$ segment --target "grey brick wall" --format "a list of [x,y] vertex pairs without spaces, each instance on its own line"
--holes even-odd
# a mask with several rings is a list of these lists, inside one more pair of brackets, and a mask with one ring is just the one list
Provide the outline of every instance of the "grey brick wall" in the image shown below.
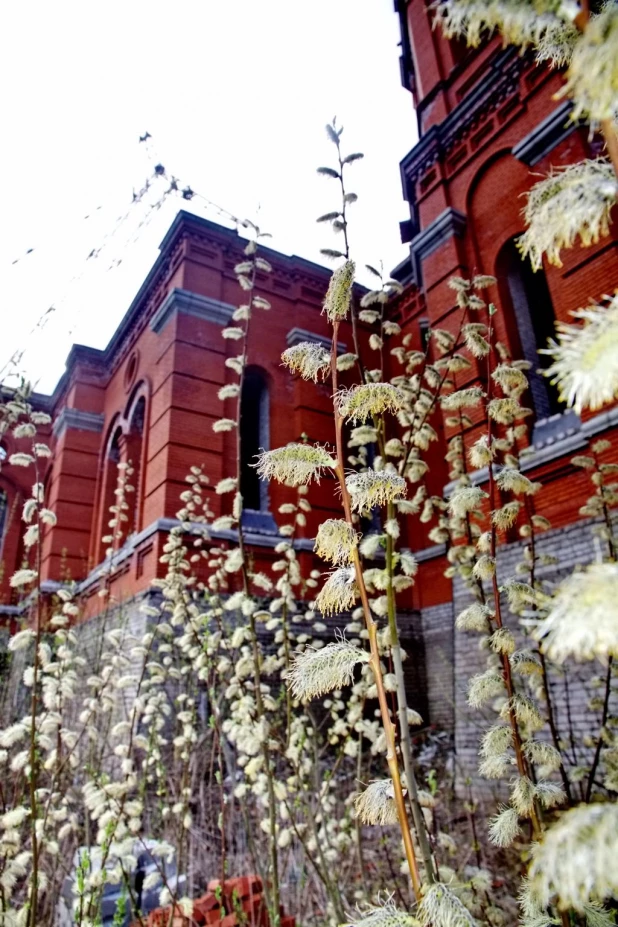
[[454,728],[455,712],[454,608],[452,602],[426,608],[421,611],[422,631],[425,659],[425,670],[427,690],[428,715],[426,719],[431,725],[452,732]]
[[[549,682],[556,723],[571,767],[586,761],[591,749],[591,737],[598,733],[600,712],[589,709],[590,698],[599,693],[592,684],[593,677],[603,675],[606,670],[598,663],[577,663],[571,661],[565,667],[549,666]],[[455,746],[457,775],[459,788],[466,777],[472,778],[476,790],[481,796],[495,791],[495,784],[481,779],[477,773],[479,741],[483,733],[496,717],[494,712],[468,708],[466,697],[468,681],[472,675],[485,669],[486,656],[480,645],[480,635],[456,632],[454,644]],[[592,533],[594,522],[582,521],[567,527],[539,534],[536,539],[537,555],[547,554],[558,558],[558,564],[537,567],[537,577],[550,583],[559,582],[579,566],[598,560],[599,542]],[[522,543],[517,542],[499,548],[497,572],[500,583],[515,575],[517,565],[522,559]],[[469,603],[470,597],[458,578],[454,583],[455,616]],[[503,620],[520,641],[522,637],[517,618],[504,607]]]

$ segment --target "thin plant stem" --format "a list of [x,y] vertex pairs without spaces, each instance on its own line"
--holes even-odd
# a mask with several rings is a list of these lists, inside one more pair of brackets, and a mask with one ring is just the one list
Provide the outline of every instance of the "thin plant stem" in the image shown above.
[[[365,864],[363,850],[362,831],[360,819],[357,815],[355,818],[355,831],[360,878],[362,886],[364,884],[366,875],[365,870]],[[362,747],[363,737],[362,732],[359,735],[357,762],[357,781],[362,783]]]
[[[410,875],[416,899],[421,900],[421,886],[417,862],[406,812],[397,756],[394,727],[390,715],[383,680],[377,638],[377,626],[371,613],[358,548],[353,548],[352,558],[368,636],[371,656],[369,662],[373,672],[387,746],[387,762],[394,789],[394,797]],[[336,473],[340,484],[346,523],[353,528],[350,498],[345,481],[345,466],[343,446],[343,420],[334,403],[337,461]],[[336,319],[333,323],[331,362],[333,393],[337,392],[338,381],[336,360],[337,356],[337,340],[339,323]]]
[[[350,249],[348,232],[346,192],[344,177],[344,171],[345,165],[342,157],[339,137],[337,137],[336,143],[339,171],[338,170],[341,195],[341,214],[342,230],[344,241],[344,255],[347,261],[350,257]],[[365,374],[360,349],[360,344],[358,336],[358,328],[354,304],[351,305],[350,314],[354,350],[357,359],[356,362],[360,376],[361,382],[365,383]],[[335,358],[336,356],[336,344],[335,346]]]
[[[266,739],[260,746],[265,766],[268,797],[269,844],[272,893],[265,882],[264,886],[272,927],[278,927],[280,920],[280,893],[276,836],[276,798],[274,790],[273,775],[269,745]],[[242,454],[241,427],[242,411],[242,394],[247,360],[249,324],[257,275],[256,256],[252,254],[252,268],[248,290],[249,314],[245,322],[243,337],[243,350],[239,380],[239,389],[237,406],[236,477],[237,493],[241,492]],[[259,718],[264,718],[265,714],[261,685],[261,662],[255,618],[253,614],[249,617],[256,709]],[[250,596],[248,563],[242,524],[242,498],[238,520],[238,541],[241,558],[241,572],[244,595]]]
[[592,764],[588,778],[586,790],[585,800],[588,804],[591,799],[593,785],[597,768],[599,763],[604,740],[604,732],[608,717],[609,711],[609,703],[611,695],[611,687],[613,668],[613,656],[608,657],[608,664],[606,676],[604,700],[602,712],[601,725]]
[[[508,712],[518,772],[520,776],[529,778],[529,769],[524,755],[521,736],[513,702],[514,686],[508,653],[501,653],[500,658],[503,682],[507,693],[509,706]],[[497,528],[490,518],[490,555],[494,564],[494,568],[491,582],[495,612],[494,621],[498,629],[503,628],[500,594],[497,575],[496,561],[497,545]],[[492,320],[492,305],[488,309],[488,323],[487,321],[489,350],[487,354],[487,378],[488,404],[491,400],[492,388],[492,365],[495,349]],[[489,483],[489,500],[490,510],[493,511],[496,494],[495,478],[493,465],[491,460],[488,467]],[[532,806],[530,817],[535,838],[540,837],[542,831],[538,808],[536,802]],[[492,418],[488,411],[487,416],[487,447],[492,449]]]
[[[548,676],[547,662],[544,654],[539,646],[537,650],[540,660],[543,691],[547,710],[547,717],[554,747],[560,755],[560,765],[559,769],[562,782],[569,804],[573,805],[573,800],[570,783],[566,770],[560,746],[560,738],[556,723]],[[534,524],[532,520],[532,506],[530,498],[527,494],[525,500],[526,511],[530,530],[530,585],[534,590],[536,581],[536,549]]]
[[40,515],[41,503],[38,496],[39,490],[39,472],[35,457],[35,476],[37,487],[36,514],[36,522],[38,530],[38,538],[36,548],[37,587],[36,592],[33,680],[32,684],[29,758],[30,772],[29,777],[30,823],[32,846],[32,867],[27,927],[36,927],[37,919],[39,884],[39,842],[37,830],[38,805],[37,801],[39,760],[37,746],[37,725],[39,670],[40,666],[39,647],[42,631],[42,620],[41,607],[42,595],[40,586],[42,559],[41,555],[42,523]]
[[[415,776],[407,713],[408,709],[402,658],[396,611],[396,600],[393,585],[394,559],[394,542],[392,537],[387,533],[386,540],[387,600],[390,646],[396,680],[398,715],[399,719],[400,745],[410,804],[419,846],[425,869],[427,881],[431,884],[435,881],[432,855],[424,818],[418,796],[418,788]],[[389,520],[394,516],[394,503],[388,503],[387,516]]]

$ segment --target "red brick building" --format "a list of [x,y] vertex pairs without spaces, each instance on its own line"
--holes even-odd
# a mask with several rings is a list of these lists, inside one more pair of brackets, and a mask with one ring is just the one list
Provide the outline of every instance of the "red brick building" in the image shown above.
[[[499,335],[514,355],[534,362],[529,399],[536,416],[525,470],[544,485],[534,504],[553,524],[540,543],[547,552],[560,551],[562,570],[595,558],[589,524],[578,512],[589,493],[587,477],[568,462],[594,436],[606,434],[618,450],[618,410],[580,417],[563,409],[548,382],[534,371],[554,321],[618,286],[617,234],[592,247],[564,253],[564,266],[533,274],[515,249],[514,240],[523,230],[522,197],[540,174],[598,151],[587,131],[568,122],[569,104],[554,101],[561,75],[535,67],[533,59],[493,40],[473,51],[432,29],[430,2],[398,0],[395,5],[402,25],[402,78],[413,97],[421,138],[401,162],[402,186],[411,211],[401,230],[411,254],[393,273],[406,287],[394,311],[404,330],[420,348],[428,325],[455,330],[455,302],[446,282],[451,275],[494,274],[500,280],[491,297],[500,306]],[[135,486],[125,544],[112,579],[112,594],[121,601],[147,591],[157,571],[162,545],[178,508],[184,478],[192,465],[202,464],[212,486],[234,472],[234,435],[213,433],[212,423],[227,412],[216,391],[226,382],[225,358],[238,351],[220,335],[240,297],[233,270],[245,244],[235,232],[181,211],[163,240],[160,255],[105,351],[75,345],[54,395],[36,400],[54,414],[54,458],[46,477],[47,498],[58,517],[58,526],[46,534],[43,550],[43,580],[52,584],[68,576],[80,581],[89,614],[96,613],[109,505],[113,504],[118,462],[132,460]],[[330,271],[300,258],[267,252],[275,271],[258,282],[273,308],[252,320],[245,410],[247,455],[306,436],[312,441],[333,442],[330,389],[293,378],[280,366],[281,351],[300,340],[329,338],[321,306]],[[454,640],[453,625],[463,590],[444,578],[445,550],[427,540],[430,527],[415,522],[404,541],[415,551],[421,565],[411,604],[418,648],[416,659],[428,697],[429,721],[454,728],[458,690],[469,674],[470,654]],[[5,466],[0,474],[0,535],[3,540],[0,612],[15,613],[7,579],[21,560],[19,517],[24,477]],[[288,491],[262,484],[245,468],[246,530],[256,557],[270,559],[278,539],[274,514]],[[317,522],[338,509],[331,482],[311,489],[312,513],[296,544],[308,559]],[[437,414],[432,423],[442,436],[441,446],[433,448],[428,489],[439,494],[448,482],[443,426]],[[516,539],[501,551],[505,567],[518,556]],[[210,491],[211,508],[218,516],[229,498]],[[462,725],[458,750],[463,758],[472,748]],[[344,329],[342,349],[351,347],[350,330]],[[469,442],[477,437],[481,421],[469,430]],[[472,479],[480,483],[488,476],[480,471]]]
[[[420,343],[423,327],[436,326],[456,331],[456,306],[446,282],[451,275],[492,274],[499,280],[488,296],[499,306],[498,335],[514,356],[532,361],[528,402],[535,412],[531,445],[522,465],[528,476],[543,483],[534,500],[536,511],[549,519],[553,529],[540,536],[540,553],[559,557],[559,564],[540,569],[545,578],[556,578],[596,557],[590,522],[578,513],[591,491],[587,475],[570,464],[570,458],[585,449],[590,439],[603,435],[613,443],[605,459],[618,460],[618,408],[580,417],[562,408],[550,383],[536,371],[543,362],[537,353],[553,333],[555,320],[570,321],[570,312],[618,288],[618,222],[614,222],[612,235],[595,246],[564,251],[562,268],[548,266],[535,274],[515,249],[514,239],[524,231],[522,211],[526,191],[552,168],[600,153],[599,139],[589,137],[589,129],[569,122],[569,102],[554,100],[562,81],[560,73],[535,66],[533,55],[520,53],[495,38],[474,49],[444,37],[432,24],[432,4],[423,0],[395,0],[401,27],[401,70],[403,85],[412,92],[420,139],[401,162],[403,193],[410,206],[410,218],[401,224],[403,240],[410,244],[410,257],[393,272],[407,286],[397,314],[405,332],[411,331]],[[468,724],[464,695],[468,678],[479,664],[477,641],[453,632],[454,618],[466,600],[461,584],[444,579],[444,550],[416,536],[413,543],[421,560],[420,580],[415,587],[415,605],[420,611],[431,719],[454,729],[458,763],[475,770],[478,744],[478,719]],[[512,543],[503,546],[498,559],[498,576],[509,577],[522,554],[516,533]],[[436,455],[431,477],[439,486],[449,483],[444,455]],[[572,707],[575,725],[585,726],[583,699]],[[464,437],[467,446],[478,437],[481,421]],[[471,479],[487,488],[487,473],[478,472]],[[557,697],[559,715],[566,709],[563,691]],[[477,369],[470,376],[483,382],[484,372]]]
[[[242,298],[233,268],[241,259],[246,242],[234,231],[180,211],[161,244],[159,256],[105,351],[74,345],[67,360],[66,371],[51,397],[36,396],[34,404],[52,413],[54,454],[45,477],[46,501],[56,514],[59,524],[45,535],[42,554],[42,579],[49,587],[66,577],[79,581],[89,603],[87,613],[97,611],[101,564],[118,475],[118,463],[130,461],[134,469],[124,549],[112,578],[111,594],[116,601],[125,601],[146,590],[161,569],[158,561],[166,535],[181,504],[179,498],[192,465],[201,465],[209,479],[209,503],[215,517],[225,513],[231,495],[217,495],[213,488],[223,477],[235,474],[236,433],[214,433],[213,422],[233,411],[216,393],[233,375],[224,360],[239,353],[237,344],[220,335]],[[244,442],[247,465],[260,447],[276,447],[306,436],[313,442],[332,441],[330,388],[289,377],[281,367],[281,352],[298,341],[312,339],[330,344],[328,326],[321,309],[331,271],[303,259],[264,249],[274,273],[258,277],[259,292],[270,300],[273,309],[255,314],[248,339],[249,364],[243,397]],[[24,555],[19,543],[21,505],[30,491],[31,477],[23,468],[4,465],[0,477],[3,496],[1,609],[11,614],[17,609],[7,582]],[[269,558],[279,538],[273,515],[291,491],[259,482],[256,472],[245,465],[243,492],[246,500],[245,527],[256,556]],[[331,486],[321,485],[312,490],[313,509],[297,543],[301,550],[310,550],[318,521],[338,508]],[[345,327],[339,349],[351,349],[351,331]],[[3,451],[8,457],[16,449],[7,437]],[[215,540],[227,533],[213,531]]]

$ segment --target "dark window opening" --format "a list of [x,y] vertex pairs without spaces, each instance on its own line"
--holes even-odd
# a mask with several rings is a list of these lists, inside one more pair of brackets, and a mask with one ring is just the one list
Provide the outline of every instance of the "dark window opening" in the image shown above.
[[555,314],[544,269],[533,271],[530,260],[522,257],[516,245],[516,240],[512,239],[503,248],[498,260],[498,277],[506,283],[508,300],[511,305],[521,348],[520,355],[531,364],[528,376],[533,404],[537,419],[543,419],[563,411],[563,406],[559,399],[557,390],[541,372],[552,364],[551,356],[537,353],[548,346],[548,342],[555,334]]
[[129,494],[126,500],[129,506],[127,528],[127,533],[131,534],[139,530],[139,492],[141,472],[142,445],[145,419],[145,398],[141,396],[135,406],[131,419],[129,431],[126,441],[126,449],[127,461],[131,463],[133,471],[129,483],[133,488],[133,492]]
[[425,351],[428,346],[430,338],[430,326],[428,318],[422,318],[419,320],[420,342],[420,347],[421,351]]
[[241,491],[244,508],[255,511],[268,511],[268,492],[266,482],[260,480],[255,468],[256,456],[261,449],[269,450],[269,410],[268,391],[263,375],[258,371],[249,369],[245,372],[241,398],[240,436],[241,440]]
[[99,547],[99,560],[103,560],[109,544],[102,541],[102,536],[108,536],[111,532],[109,523],[115,515],[109,509],[117,503],[116,491],[118,479],[118,465],[120,461],[120,446],[121,430],[117,429],[109,443],[107,453],[104,462],[101,502],[102,509],[100,526],[101,526],[100,536],[97,540]]
[[0,490],[0,554],[1,554],[3,545],[8,513],[8,499],[7,494],[4,490]]

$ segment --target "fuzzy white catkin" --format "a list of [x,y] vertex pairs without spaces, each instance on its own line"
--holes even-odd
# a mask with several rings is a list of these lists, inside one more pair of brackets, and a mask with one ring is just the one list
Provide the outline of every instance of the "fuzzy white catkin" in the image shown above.
[[618,868],[615,864],[618,852],[618,806],[611,803],[597,803],[590,805],[581,805],[568,811],[548,829],[541,843],[533,847],[533,857],[530,869],[530,885],[532,893],[542,907],[546,907],[556,899],[562,909],[572,909],[582,912],[585,904],[591,901],[601,902],[618,894]]
[[434,883],[428,890],[424,896],[418,910],[419,921],[423,927],[461,927],[477,927],[476,921],[466,907],[448,886],[440,883]]
[[554,597],[548,617],[538,625],[534,635],[542,642],[543,648],[551,659],[560,662],[571,656],[581,660],[598,659],[605,662],[609,656],[618,656],[618,565],[614,563],[592,564],[583,571],[575,573],[562,583]]

